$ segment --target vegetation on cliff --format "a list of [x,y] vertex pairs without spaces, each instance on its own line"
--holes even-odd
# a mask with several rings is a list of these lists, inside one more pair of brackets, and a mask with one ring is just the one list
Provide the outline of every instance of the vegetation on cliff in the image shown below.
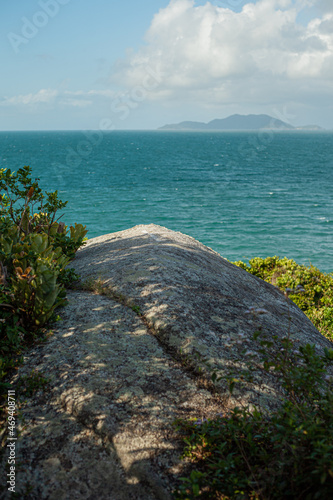
[[77,250],[83,244],[87,230],[80,224],[76,224],[68,229],[64,223],[59,221],[58,211],[63,209],[67,203],[60,200],[57,191],[43,193],[38,183],[39,179],[31,179],[31,167],[25,166],[16,172],[6,169],[0,169],[0,382],[2,390],[8,385],[3,382],[9,370],[16,367],[20,362],[24,348],[43,336],[43,328],[54,315],[55,309],[65,303],[65,284],[69,282],[73,276],[70,270],[64,268],[73,259]]
[[[264,409],[239,406],[213,420],[177,421],[177,426],[184,439],[184,457],[189,461],[187,474],[174,496],[178,499],[249,499],[253,500],[290,499],[306,500],[331,498],[333,494],[333,379],[326,370],[333,362],[333,349],[325,349],[324,355],[318,355],[313,344],[298,348],[288,331],[281,342],[280,351],[272,348],[277,339],[267,338],[260,328],[253,334],[253,342],[260,342],[261,363],[264,369],[273,373],[281,383],[282,406],[269,414]],[[333,276],[322,273],[314,267],[302,266],[287,258],[270,257],[265,259],[257,258],[250,260],[249,265],[236,261],[236,265],[278,287],[300,307],[316,326],[329,340],[333,341]],[[259,315],[266,313],[262,310],[257,310],[253,307],[249,312],[260,322]],[[240,380],[231,379],[229,387],[231,392]],[[251,376],[252,362],[247,361],[248,373]],[[218,380],[218,375],[213,372],[212,380]]]
[[[326,274],[320,271],[314,266],[299,265],[293,260],[286,258],[280,258],[275,256],[264,259],[256,257],[250,260],[248,265],[240,261],[233,263],[252,274],[278,287],[281,291],[290,290],[289,297],[307,316],[320,332],[331,341],[333,341],[333,274]],[[297,293],[297,287],[303,287],[303,293]]]
[[[297,348],[288,332],[281,341],[280,350],[276,350],[275,345],[260,328],[253,334],[253,342],[259,342],[263,369],[271,372],[280,381],[283,401],[280,409],[269,414],[261,408],[252,409],[242,406],[220,414],[215,420],[178,421],[177,425],[184,438],[188,472],[175,494],[178,499],[208,498],[227,499],[317,499],[333,497],[333,382],[328,370],[333,360],[333,351],[327,348],[321,356],[312,345]],[[2,390],[6,389],[5,377],[21,362],[24,349],[43,338],[48,323],[55,318],[55,309],[65,303],[65,287],[75,276],[66,267],[84,241],[86,229],[78,223],[68,229],[57,214],[67,205],[59,199],[57,191],[43,194],[37,179],[32,180],[30,167],[24,167],[16,173],[8,169],[0,169],[0,385]],[[238,266],[278,287],[298,305],[328,340],[333,340],[333,276],[322,273],[314,267],[301,266],[286,258],[271,257],[266,259],[254,258],[248,265],[237,261]],[[25,395],[46,384],[40,373],[33,373],[27,382],[23,377],[17,387],[24,386]],[[248,313],[258,317],[266,311],[253,308]],[[240,381],[231,378],[229,386],[231,392]],[[218,374],[212,373],[212,382],[218,380]],[[250,360],[247,365],[250,374],[252,369]]]

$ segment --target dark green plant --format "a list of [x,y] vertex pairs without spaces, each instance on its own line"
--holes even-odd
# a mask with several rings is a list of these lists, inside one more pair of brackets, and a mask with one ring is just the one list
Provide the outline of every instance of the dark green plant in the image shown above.
[[55,308],[63,304],[64,295],[62,286],[56,282],[60,271],[69,263],[69,258],[62,254],[61,249],[53,247],[46,233],[31,233],[22,236],[18,231],[11,234],[12,239],[9,246],[7,237],[3,235],[0,238],[0,253],[5,268],[10,270],[6,277],[8,281],[12,306],[19,312],[22,326],[27,329],[35,329],[45,324],[52,314]]
[[[11,222],[21,231],[26,234],[30,232],[47,232],[50,227],[54,223],[57,211],[66,207],[67,203],[59,200],[57,191],[43,193],[38,183],[38,178],[32,180],[30,167],[26,166],[13,173],[10,169],[0,169],[0,199],[1,213],[0,220],[7,223]],[[38,213],[34,216],[35,209]]]
[[[246,408],[235,408],[228,413],[213,420],[184,422],[176,421],[177,428],[183,435],[186,446],[184,455],[190,459],[191,463],[187,476],[182,479],[182,483],[175,495],[178,500],[201,498],[277,500],[284,499],[301,500],[324,499],[333,497],[333,379],[327,373],[327,368],[333,364],[333,349],[325,349],[324,355],[317,355],[315,347],[308,344],[297,349],[288,335],[279,342],[278,338],[268,339],[260,332],[256,332],[253,337],[253,342],[259,342],[264,369],[275,374],[281,383],[282,395],[281,406],[275,411],[270,413]],[[276,342],[280,344],[276,350]]]
[[133,304],[131,307],[131,308],[136,314],[141,315],[141,313],[140,306]]
[[289,288],[296,291],[297,286],[301,286],[305,289],[303,294],[291,293],[289,296],[306,315],[324,336],[333,342],[333,274],[325,274],[313,266],[306,266],[297,264],[294,260],[275,256],[263,259],[257,257],[250,260],[248,265],[240,261],[234,263],[248,272],[272,284],[282,290]]
[[39,390],[45,390],[49,382],[49,380],[41,373],[33,369],[29,375],[20,377],[15,387],[17,396],[31,397],[33,394]]
[[75,223],[74,227],[70,226],[70,235],[67,234],[67,226],[64,226],[62,232],[56,231],[58,232],[50,233],[53,238],[53,246],[61,248],[63,254],[67,256],[71,261],[75,256],[76,251],[83,245],[85,240],[85,236],[87,232],[84,226]]
[[3,380],[9,370],[18,364],[21,357],[23,348],[43,334],[43,328],[54,316],[55,309],[65,303],[66,294],[64,285],[76,278],[73,273],[65,268],[83,242],[87,231],[81,224],[76,224],[68,229],[63,222],[59,222],[58,212],[68,204],[59,200],[57,191],[43,193],[38,183],[39,179],[32,179],[30,167],[26,166],[16,172],[6,169],[0,169],[0,384],[3,389],[6,385]]
[[72,288],[74,283],[80,280],[80,275],[77,274],[73,268],[66,268],[62,270],[61,270],[58,277],[58,283],[62,284],[65,288]]

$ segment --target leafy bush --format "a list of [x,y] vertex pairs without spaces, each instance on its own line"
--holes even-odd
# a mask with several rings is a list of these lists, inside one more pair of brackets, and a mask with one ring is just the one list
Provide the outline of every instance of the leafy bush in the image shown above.
[[6,169],[0,169],[0,381],[4,377],[8,369],[15,365],[21,357],[22,346],[41,334],[41,329],[52,317],[56,308],[64,304],[66,295],[64,285],[73,279],[74,275],[65,268],[77,250],[84,242],[86,228],[79,224],[69,228],[59,220],[61,216],[56,219],[58,211],[64,208],[67,203],[59,200],[57,191],[43,193],[38,183],[39,179],[32,180],[30,167],[26,166],[16,172]]
[[2,383],[2,381],[6,375],[7,371],[17,366],[22,360],[21,345],[25,332],[23,328],[19,326],[19,317],[14,308],[10,303],[11,299],[10,298],[9,290],[6,291],[3,286],[0,285],[0,388],[8,386]]
[[333,341],[333,274],[325,274],[313,266],[309,267],[297,264],[294,260],[275,256],[264,259],[258,257],[250,260],[248,265],[240,261],[233,263],[252,274],[276,286],[282,290],[289,288],[295,291],[298,285],[302,286],[306,292],[301,294],[291,293],[289,296],[296,304],[308,317],[320,332],[331,341]]
[[20,378],[16,386],[16,394],[20,396],[26,397],[30,397],[39,390],[45,390],[49,382],[47,378],[45,378],[43,374],[33,369],[29,375],[24,376],[20,377]]
[[63,254],[59,246],[55,250],[46,233],[30,233],[24,237],[18,232],[10,234],[12,238],[9,253],[7,242],[4,236],[0,237],[0,254],[3,260],[3,266],[12,271],[7,277],[10,284],[11,303],[20,315],[22,326],[27,329],[32,328],[33,330],[45,324],[51,316],[55,308],[63,304],[64,293],[62,287],[56,283],[60,272],[69,262],[69,258]]
[[[184,437],[185,446],[184,455],[190,462],[187,476],[182,478],[182,484],[175,493],[175,497],[182,500],[195,498],[233,500],[247,499],[252,500],[278,500],[282,499],[305,500],[333,498],[333,378],[327,374],[327,368],[333,363],[333,349],[325,349],[323,356],[316,354],[315,347],[308,344],[298,349],[289,334],[281,340],[276,336],[269,338],[260,330],[253,334],[253,342],[259,342],[260,363],[266,371],[278,378],[281,388],[281,406],[269,414],[260,409],[240,408],[236,407],[227,413],[211,420],[176,421],[177,427]],[[281,288],[308,316],[323,334],[332,340],[333,328],[332,308],[333,304],[333,276],[322,273],[314,267],[301,266],[290,260],[273,257],[265,259],[256,258],[251,260],[248,266],[241,261],[236,264],[251,273]],[[248,371],[242,379],[251,381],[251,365],[247,361]],[[231,377],[229,387],[231,393],[237,380]],[[215,370],[212,375],[213,382],[220,379]],[[250,308],[252,314],[256,313],[255,308]]]
[[[279,409],[269,415],[257,409],[251,412],[249,408],[235,408],[225,415],[212,420],[188,422],[178,420],[177,427],[183,433],[186,446],[184,455],[190,459],[192,469],[188,476],[182,479],[182,484],[175,494],[176,499],[191,499],[198,498],[270,500],[277,499],[307,500],[333,498],[333,412],[332,379],[326,375],[326,370],[333,360],[333,350],[326,349],[324,357],[317,355],[314,346],[307,345],[295,352],[292,340],[286,338],[282,343],[282,350],[272,352],[268,349],[266,340],[260,341],[263,358],[267,370],[273,369],[281,379],[284,392],[282,405]],[[254,340],[258,340],[259,333],[255,333]]]
[[[58,199],[58,194],[56,190],[54,193],[46,192],[46,198],[38,184],[39,179],[32,180],[30,167],[26,166],[13,173],[10,169],[0,169],[0,198],[1,212],[0,219],[2,223],[16,226],[19,230],[25,234],[32,232],[48,232],[55,220],[56,214],[59,209],[62,209],[68,204]],[[38,213],[32,215],[37,204]]]
[[61,270],[59,275],[58,278],[58,283],[62,284],[65,288],[73,288],[73,284],[79,280],[80,280],[80,276],[75,272],[73,268],[68,268]]

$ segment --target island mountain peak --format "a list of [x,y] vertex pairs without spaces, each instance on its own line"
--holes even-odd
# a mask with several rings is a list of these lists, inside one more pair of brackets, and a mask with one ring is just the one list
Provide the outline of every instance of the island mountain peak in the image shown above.
[[215,119],[207,123],[192,121],[186,121],[176,124],[168,124],[159,128],[159,130],[200,130],[204,131],[213,130],[224,130],[228,131],[237,130],[255,130],[262,129],[285,130],[309,129],[320,130],[318,126],[295,127],[290,124],[278,119],[265,114],[253,114],[245,115],[235,114],[226,118],[220,119]]

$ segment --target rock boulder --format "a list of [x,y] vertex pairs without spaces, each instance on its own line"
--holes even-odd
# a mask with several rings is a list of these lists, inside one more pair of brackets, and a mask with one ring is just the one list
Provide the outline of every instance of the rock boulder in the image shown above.
[[[274,287],[236,267],[216,253],[190,237],[155,225],[141,225],[128,230],[91,239],[79,252],[71,265],[82,277],[76,290],[68,291],[68,304],[59,312],[62,319],[52,329],[46,342],[38,345],[25,356],[25,362],[12,381],[14,388],[17,377],[31,374],[33,370],[47,378],[47,389],[40,390],[31,398],[18,397],[19,411],[18,428],[20,434],[15,446],[18,463],[16,490],[20,498],[31,499],[170,499],[184,465],[180,461],[181,446],[171,423],[177,418],[209,418],[237,403],[259,405],[268,411],[280,403],[275,379],[260,368],[257,345],[251,338],[258,327],[269,337],[281,338],[288,334],[300,345],[309,342],[316,345],[319,352],[331,345],[296,306]],[[255,365],[254,383],[241,385],[233,398],[229,398],[225,379],[232,373],[241,372],[250,357]],[[223,375],[216,392],[212,386],[207,363]],[[247,312],[252,307],[268,311],[260,316]],[[11,498],[5,490],[0,498]]]
[[[109,291],[115,297],[121,297],[138,309],[165,350],[174,355],[179,356],[195,369],[206,370],[202,358],[207,360],[211,368],[225,374],[245,368],[245,360],[258,358],[258,344],[252,341],[252,334],[259,329],[270,339],[276,336],[281,339],[289,334],[291,339],[296,340],[296,345],[315,344],[319,352],[333,345],[322,336],[302,311],[277,288],[235,266],[215,252],[189,236],[152,224],[137,226],[128,230],[91,239],[77,255],[72,267],[85,279],[98,279],[102,288]],[[243,401],[259,403],[265,407],[276,406],[274,380],[261,371],[257,376],[258,386],[244,387],[242,394]],[[265,314],[248,313],[250,309],[265,310]],[[225,384],[221,381],[221,391],[225,391]]]

